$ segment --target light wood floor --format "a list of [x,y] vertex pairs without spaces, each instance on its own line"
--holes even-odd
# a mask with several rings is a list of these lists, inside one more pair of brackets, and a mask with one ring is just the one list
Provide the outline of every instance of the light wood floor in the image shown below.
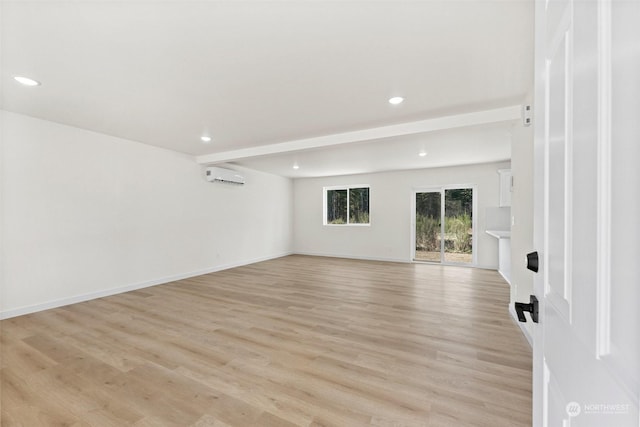
[[1,400],[2,426],[263,426],[531,426],[531,351],[507,312],[508,287],[495,271],[416,264],[385,263],[300,256],[292,256],[2,321],[1,327]]

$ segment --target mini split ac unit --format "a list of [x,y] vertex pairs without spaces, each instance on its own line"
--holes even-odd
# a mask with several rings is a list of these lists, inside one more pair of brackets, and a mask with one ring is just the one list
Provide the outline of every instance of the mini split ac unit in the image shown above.
[[217,167],[207,167],[205,171],[205,176],[208,182],[223,182],[237,184],[245,184],[245,180],[244,176],[235,171],[228,169]]

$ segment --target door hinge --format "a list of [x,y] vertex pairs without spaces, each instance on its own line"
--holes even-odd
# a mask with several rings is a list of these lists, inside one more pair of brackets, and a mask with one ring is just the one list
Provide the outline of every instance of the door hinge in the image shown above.
[[523,126],[527,127],[531,125],[532,121],[532,109],[531,105],[524,105],[522,109],[522,114]]

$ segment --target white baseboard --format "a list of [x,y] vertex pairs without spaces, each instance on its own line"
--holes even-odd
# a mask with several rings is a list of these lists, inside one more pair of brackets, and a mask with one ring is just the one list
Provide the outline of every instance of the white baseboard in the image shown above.
[[[404,259],[390,258],[379,257],[359,256],[343,254],[299,251],[294,251],[294,255],[301,255],[333,258],[354,259],[359,260],[388,262],[409,263],[414,263],[414,262],[426,264],[430,264],[431,263]],[[460,267],[465,267],[498,271],[497,270],[497,266],[487,265],[480,265],[464,264],[460,265],[452,264],[443,264],[433,263],[433,265],[440,265]]]
[[514,307],[512,303],[509,306],[509,311],[513,320],[517,325],[520,329],[527,340],[531,348],[533,348],[533,340],[531,335],[529,331],[525,326],[525,324],[519,321]]
[[502,271],[498,270],[497,270],[498,272],[509,285],[511,285],[511,281],[510,280]]
[[489,265],[474,265],[473,267],[475,268],[488,270],[492,270],[497,271],[497,266]]
[[200,270],[169,276],[109,289],[54,300],[43,303],[20,307],[19,308],[0,311],[0,320],[6,319],[72,304],[109,296],[140,289],[167,283],[224,270],[291,255],[292,251],[283,253],[226,264]]
[[413,262],[403,259],[389,258],[379,257],[357,256],[352,255],[329,253],[308,252],[300,251],[295,251],[294,254],[297,255],[315,256],[320,257],[337,258],[350,259],[371,261],[394,262],[404,263],[408,263]]

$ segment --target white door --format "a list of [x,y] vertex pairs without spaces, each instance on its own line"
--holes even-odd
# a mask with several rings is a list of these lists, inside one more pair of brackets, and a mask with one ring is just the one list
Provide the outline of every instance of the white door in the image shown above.
[[534,426],[635,427],[639,426],[638,404],[640,373],[640,46],[640,2],[611,0],[540,0],[536,2],[535,151],[535,204],[534,243],[540,255],[540,270],[535,274],[534,291],[540,302],[540,320],[534,327]]

